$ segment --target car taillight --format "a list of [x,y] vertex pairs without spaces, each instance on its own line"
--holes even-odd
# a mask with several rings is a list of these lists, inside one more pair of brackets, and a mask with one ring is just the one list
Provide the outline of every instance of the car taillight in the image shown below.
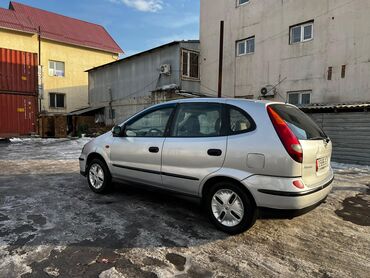
[[291,130],[283,119],[274,111],[272,107],[268,106],[267,111],[271,120],[272,123],[280,139],[289,155],[298,163],[302,163],[303,159],[303,151],[300,143],[298,139]]
[[293,185],[298,188],[301,189],[305,188],[304,187],[304,186],[303,182],[299,180],[295,180],[294,182],[293,180]]

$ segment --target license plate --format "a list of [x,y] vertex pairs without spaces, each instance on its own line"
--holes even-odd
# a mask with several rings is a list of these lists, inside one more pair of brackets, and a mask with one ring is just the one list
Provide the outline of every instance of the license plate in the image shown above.
[[328,167],[328,163],[329,161],[328,157],[324,157],[317,159],[317,164],[316,162],[317,167],[317,171],[320,171],[326,169]]

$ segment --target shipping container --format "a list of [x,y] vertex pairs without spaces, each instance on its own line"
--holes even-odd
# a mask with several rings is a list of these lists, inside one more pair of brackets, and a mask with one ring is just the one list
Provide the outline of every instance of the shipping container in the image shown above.
[[11,92],[18,92],[25,93],[36,94],[38,89],[38,57],[36,53],[33,53],[15,50],[0,48],[0,91]]
[[29,135],[36,132],[37,100],[38,102],[37,96],[33,96],[25,94],[5,93],[0,93],[0,138],[8,138],[18,136],[22,136]]

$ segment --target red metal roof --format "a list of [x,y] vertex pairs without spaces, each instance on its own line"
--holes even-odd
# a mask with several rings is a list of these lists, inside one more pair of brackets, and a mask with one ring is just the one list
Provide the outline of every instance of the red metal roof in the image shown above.
[[20,31],[25,32],[35,33],[37,29],[36,30],[34,26],[27,17],[26,18],[23,14],[17,13],[11,10],[0,8],[0,28],[2,27],[3,28],[16,30]]
[[39,27],[41,31],[41,37],[47,39],[74,45],[83,46],[89,48],[97,49],[114,53],[123,53],[122,50],[109,34],[102,26],[61,15],[32,7],[26,5],[11,1],[8,10],[0,8],[0,28],[11,29],[26,32],[38,33]]

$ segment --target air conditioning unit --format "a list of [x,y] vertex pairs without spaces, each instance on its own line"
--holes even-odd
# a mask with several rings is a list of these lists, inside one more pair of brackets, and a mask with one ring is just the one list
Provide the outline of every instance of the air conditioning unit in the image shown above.
[[169,75],[171,74],[171,65],[169,64],[163,64],[162,66],[161,64],[160,70],[160,74]]
[[275,87],[271,85],[266,85],[265,87],[261,88],[261,96],[264,97],[271,97],[275,96],[276,92],[276,87]]

